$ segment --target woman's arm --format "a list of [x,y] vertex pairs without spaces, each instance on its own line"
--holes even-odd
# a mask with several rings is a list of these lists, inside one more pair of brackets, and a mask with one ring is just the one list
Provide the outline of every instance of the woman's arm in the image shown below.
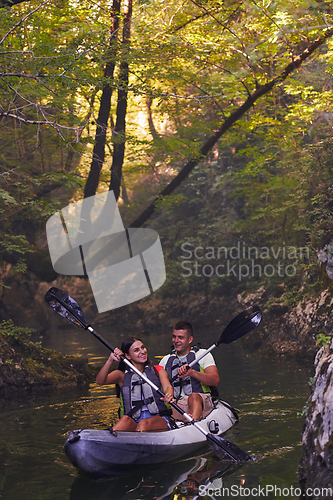
[[122,355],[122,350],[121,352],[117,347],[110,355],[108,359],[97,375],[96,379],[96,383],[99,385],[114,384],[118,384],[122,386],[124,378],[124,373],[120,370],[115,370],[110,373],[110,371],[115,361],[120,361],[120,355]]
[[167,403],[174,401],[173,397],[174,393],[173,388],[168,378],[167,372],[166,372],[164,368],[163,368],[159,370],[158,374],[163,390],[164,394],[164,398],[160,398]]

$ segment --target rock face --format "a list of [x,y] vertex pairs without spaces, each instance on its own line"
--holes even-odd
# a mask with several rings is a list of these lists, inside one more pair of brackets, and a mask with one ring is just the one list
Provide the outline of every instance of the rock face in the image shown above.
[[263,312],[263,321],[256,335],[251,337],[246,341],[246,345],[251,348],[251,343],[257,342],[253,347],[263,353],[268,354],[306,358],[313,360],[317,350],[316,345],[316,335],[322,333],[329,336],[333,330],[333,317],[329,313],[333,304],[332,290],[328,288],[322,291],[316,297],[306,297],[295,305],[288,307],[285,303],[285,297],[283,294],[280,299],[272,303],[268,294],[264,287],[260,287],[255,293],[237,297],[239,302],[245,306],[256,303],[260,306]]
[[[315,374],[315,381],[313,385],[313,391],[309,399],[308,409],[302,438],[303,448],[303,453],[299,465],[298,474],[303,493],[303,498],[310,498],[319,499],[332,498],[333,492],[333,375],[333,341],[331,345],[321,348],[316,357],[315,362],[316,373]],[[321,494],[308,496],[306,491],[310,488]],[[331,491],[323,492],[323,488],[331,488]]]

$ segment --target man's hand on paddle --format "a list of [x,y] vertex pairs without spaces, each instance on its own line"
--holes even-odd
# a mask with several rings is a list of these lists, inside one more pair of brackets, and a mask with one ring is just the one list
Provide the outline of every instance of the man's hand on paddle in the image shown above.
[[218,371],[216,366],[210,366],[204,369],[204,371],[198,371],[191,368],[188,370],[186,370],[187,364],[185,364],[177,369],[179,379],[189,376],[195,378],[201,383],[210,386],[215,386],[217,387],[220,381]]
[[191,368],[187,370],[187,368],[188,364],[184,364],[177,369],[178,375],[179,378],[183,378],[186,376],[192,376],[193,370],[192,368]]

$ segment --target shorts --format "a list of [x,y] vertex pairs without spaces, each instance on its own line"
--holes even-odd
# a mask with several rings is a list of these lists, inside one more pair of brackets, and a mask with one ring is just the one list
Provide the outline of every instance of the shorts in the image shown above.
[[[204,418],[205,417],[214,409],[214,405],[211,398],[211,394],[209,393],[196,393],[202,398],[203,402],[203,410],[200,418]],[[189,413],[189,411],[188,400],[189,396],[182,396],[177,400],[177,404],[181,409],[187,413]],[[173,417],[177,419],[182,418],[179,412],[175,412],[175,410],[172,410],[176,413],[173,413]]]
[[[154,416],[150,414],[149,410],[142,410],[141,413],[140,417],[137,419],[135,419],[136,424],[137,423],[141,420],[149,418]],[[161,418],[163,418],[166,422],[168,426],[168,429],[171,430],[172,428],[171,422],[170,421],[170,417],[166,416],[162,416]],[[159,416],[160,415],[155,415],[155,416]]]

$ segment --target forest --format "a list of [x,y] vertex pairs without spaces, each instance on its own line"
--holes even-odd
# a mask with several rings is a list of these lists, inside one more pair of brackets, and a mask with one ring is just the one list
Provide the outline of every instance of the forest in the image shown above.
[[[94,385],[96,367],[109,353],[83,329],[69,333],[43,301],[47,290],[55,285],[75,298],[90,322],[116,347],[124,335],[141,335],[154,358],[160,359],[170,349],[172,326],[179,320],[191,320],[202,344],[215,341],[232,318],[252,304],[260,306],[264,319],[254,333],[214,352],[221,375],[220,394],[241,413],[241,423],[228,437],[253,455],[254,461],[225,475],[215,460],[216,477],[226,484],[295,486],[304,415],[303,454],[298,471],[302,488],[332,486],[332,411],[333,357],[331,308],[333,304],[333,4],[324,0],[55,0],[0,0],[0,390],[4,395],[1,413],[0,460],[4,474],[0,480],[0,490],[7,499],[70,498],[97,498],[91,489],[108,488],[112,498],[125,498],[124,488],[136,495],[140,484],[144,490],[140,498],[148,498],[146,485],[162,484],[159,473],[164,473],[167,491],[174,486],[172,467],[165,464],[145,481],[140,473],[133,483],[81,482],[63,456],[64,435],[70,431],[98,426],[111,429],[119,407],[115,394]],[[166,268],[166,281],[156,292],[131,304],[98,314],[87,276],[61,276],[52,267],[46,232],[47,221],[66,206],[112,190],[125,228],[151,228],[160,236]],[[317,368],[313,373],[313,359],[320,346]],[[162,498],[162,491],[151,490],[151,498]],[[174,468],[178,480],[181,472],[179,463]]]
[[40,282],[52,282],[57,278],[50,261],[44,227],[50,216],[69,203],[112,189],[126,227],[151,227],[160,233],[166,263],[167,281],[155,295],[160,302],[199,301],[208,313],[216,301],[264,290],[263,306],[269,311],[279,300],[283,312],[305,298],[330,290],[332,223],[333,28],[331,3],[318,0],[260,0],[185,0],[181,2],[153,0],[62,1],[1,0],[0,102],[1,294],[1,319],[13,318],[9,304],[12,283],[31,273]]

